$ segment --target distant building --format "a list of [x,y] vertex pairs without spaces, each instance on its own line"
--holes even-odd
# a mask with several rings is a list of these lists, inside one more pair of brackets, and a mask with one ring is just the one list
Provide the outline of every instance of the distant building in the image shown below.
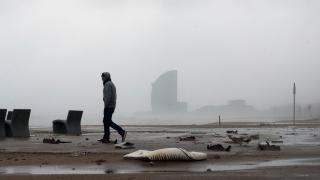
[[227,105],[222,105],[216,106],[210,105],[204,106],[197,110],[196,111],[196,112],[206,114],[210,114],[221,115],[231,117],[250,116],[254,115],[258,112],[257,111],[253,106],[247,105],[245,100],[230,100]]
[[246,103],[246,101],[244,100],[231,100],[229,101],[228,102],[229,107],[230,106],[243,107],[247,106]]
[[178,102],[177,83],[177,70],[173,70],[165,73],[160,76],[152,85],[151,100],[152,112],[155,113],[177,113],[186,112],[187,110],[187,103],[183,102]]

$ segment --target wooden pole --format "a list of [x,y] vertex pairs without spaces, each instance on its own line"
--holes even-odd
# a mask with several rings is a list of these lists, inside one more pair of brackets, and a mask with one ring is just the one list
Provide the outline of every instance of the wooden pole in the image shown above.
[[219,114],[219,127],[221,124],[221,118]]
[[296,97],[296,85],[294,82],[293,91],[293,124],[295,127],[296,121],[295,123],[296,119],[295,113],[296,109],[296,102],[295,97],[296,99],[295,95]]

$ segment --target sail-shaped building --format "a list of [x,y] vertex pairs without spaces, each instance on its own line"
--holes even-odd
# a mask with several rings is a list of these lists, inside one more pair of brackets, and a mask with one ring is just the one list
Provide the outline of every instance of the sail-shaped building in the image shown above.
[[178,102],[178,94],[177,89],[178,91],[177,82],[177,70],[173,70],[165,73],[158,77],[158,78],[152,85],[151,100],[152,112],[155,113],[178,113],[187,112],[187,103],[183,102]]

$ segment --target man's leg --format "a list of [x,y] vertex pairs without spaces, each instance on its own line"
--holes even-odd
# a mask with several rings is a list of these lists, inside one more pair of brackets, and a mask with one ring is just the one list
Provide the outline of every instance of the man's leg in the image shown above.
[[110,127],[111,127],[117,131],[121,136],[123,136],[125,132],[121,127],[112,121],[111,120]]
[[113,122],[111,121],[112,115],[113,112],[111,112],[107,109],[109,108],[104,108],[104,116],[103,120],[104,128],[104,134],[103,139],[106,140],[110,140],[110,122]]
[[112,121],[112,115],[114,111],[114,109],[110,110],[112,111],[111,118],[110,116],[109,126],[116,130],[122,137],[122,141],[124,141],[126,134],[125,130],[122,129],[124,128],[122,128],[118,125]]

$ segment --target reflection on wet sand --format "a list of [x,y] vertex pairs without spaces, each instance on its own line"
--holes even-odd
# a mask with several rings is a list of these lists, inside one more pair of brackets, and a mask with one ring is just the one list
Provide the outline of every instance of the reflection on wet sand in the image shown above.
[[19,166],[6,166],[0,167],[0,174],[32,174],[36,175],[47,174],[111,174],[122,174],[143,173],[166,172],[197,172],[228,171],[241,170],[263,168],[270,167],[293,166],[299,165],[300,166],[311,166],[320,165],[320,158],[307,158],[305,159],[285,159],[262,162],[250,161],[238,163],[217,163],[211,164],[207,162],[193,163],[186,163],[182,167],[181,162],[170,164],[172,165],[157,164],[154,166],[149,166],[135,163],[131,163],[123,164],[124,163],[111,164],[107,163],[102,165],[88,164],[64,165],[45,165],[37,166],[33,165]]

